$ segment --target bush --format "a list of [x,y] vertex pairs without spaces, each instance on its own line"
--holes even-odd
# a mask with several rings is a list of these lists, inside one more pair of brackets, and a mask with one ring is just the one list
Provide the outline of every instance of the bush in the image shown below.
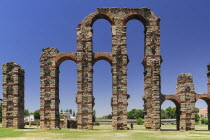
[[209,125],[208,124],[208,119],[203,117],[201,119],[201,124]]
[[98,126],[100,125],[99,122],[93,122],[93,125]]
[[143,123],[143,120],[140,118],[137,119],[137,124],[140,125],[144,124]]
[[195,122],[199,122],[200,118],[201,117],[197,114],[199,113],[195,113]]

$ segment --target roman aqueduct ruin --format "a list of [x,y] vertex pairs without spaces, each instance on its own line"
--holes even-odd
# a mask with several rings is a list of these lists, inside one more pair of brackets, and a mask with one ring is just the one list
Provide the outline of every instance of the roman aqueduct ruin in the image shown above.
[[[160,18],[156,17],[154,13],[147,8],[138,8],[134,9],[128,8],[99,8],[97,11],[87,16],[77,28],[77,52],[60,53],[57,48],[48,47],[43,49],[40,61],[40,79],[41,83],[40,92],[40,114],[41,112],[40,125],[41,129],[60,129],[59,106],[59,65],[66,60],[73,60],[77,65],[77,83],[78,91],[76,95],[76,102],[78,106],[77,118],[78,124],[78,129],[93,129],[93,110],[94,102],[92,81],[93,77],[93,66],[96,61],[105,60],[109,62],[112,68],[112,95],[111,99],[112,113],[112,125],[114,130],[127,130],[127,108],[128,104],[127,100],[129,96],[127,93],[127,65],[129,61],[129,57],[126,50],[126,24],[129,20],[136,19],[143,23],[145,30],[145,35],[144,58],[142,62],[144,69],[144,97],[143,95],[145,113],[144,124],[146,129],[160,130],[161,126],[161,104],[166,100],[170,100],[175,103],[177,110],[177,129],[183,131],[195,129],[195,112],[194,114],[195,102],[199,99],[203,99],[210,107],[210,65],[208,65],[208,93],[199,94],[195,93],[192,75],[184,73],[178,76],[176,88],[176,93],[172,95],[165,95],[161,93],[161,82],[160,69],[162,61],[160,53]],[[3,65],[3,127],[23,128],[24,97],[24,71],[20,66],[13,62],[8,63]],[[92,39],[92,24],[99,19],[105,19],[110,22],[112,31],[112,52],[93,52]]]

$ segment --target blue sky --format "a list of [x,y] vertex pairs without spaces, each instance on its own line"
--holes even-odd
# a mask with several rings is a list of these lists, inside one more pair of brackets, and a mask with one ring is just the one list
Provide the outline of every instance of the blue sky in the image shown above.
[[[192,73],[195,85],[196,93],[207,93],[207,80],[206,73],[207,65],[210,61],[210,15],[209,0],[147,0],[17,0],[0,0],[0,65],[10,61],[14,61],[22,66],[25,70],[25,107],[31,111],[38,109],[40,105],[39,96],[40,96],[39,59],[41,54],[42,48],[49,46],[58,48],[60,52],[76,52],[76,27],[83,19],[98,8],[105,7],[121,7],[138,8],[145,7],[150,8],[157,16],[161,18],[161,54],[163,58],[162,68],[162,94],[175,94],[176,82],[178,74],[183,73]],[[144,40],[144,27],[139,21],[133,20],[127,23],[127,46],[130,62],[128,66],[128,92],[131,96],[129,103],[128,110],[135,108],[143,108],[143,102],[142,98],[143,92],[143,66],[140,64],[143,58]],[[96,106],[94,108],[98,116],[100,116],[111,113],[110,99],[112,94],[111,83],[111,66],[106,61],[99,61],[94,66],[94,93]],[[69,61],[65,61],[60,66],[60,99],[61,101],[60,108],[64,109],[69,108],[76,110],[75,95],[77,90],[76,81],[76,63]],[[111,28],[109,22],[103,20],[99,20],[94,23],[93,28],[94,32],[93,36],[94,44],[93,48],[95,52],[111,52]],[[205,101],[197,101],[196,106],[202,108],[206,108]],[[174,106],[171,102],[167,101],[162,105],[163,109],[171,105]],[[2,86],[0,89],[2,92]]]

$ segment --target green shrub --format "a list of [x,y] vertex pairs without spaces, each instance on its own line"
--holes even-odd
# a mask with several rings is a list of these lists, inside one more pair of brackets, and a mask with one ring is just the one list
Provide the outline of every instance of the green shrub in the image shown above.
[[200,118],[201,117],[197,114],[199,113],[195,113],[195,122],[199,122]]
[[208,125],[208,119],[204,117],[202,117],[201,120],[201,124],[205,124]]
[[137,119],[137,124],[140,125],[144,124],[143,123],[143,120],[140,118]]
[[93,122],[93,125],[100,125],[99,122]]
[[205,119],[204,124],[208,125],[208,119]]

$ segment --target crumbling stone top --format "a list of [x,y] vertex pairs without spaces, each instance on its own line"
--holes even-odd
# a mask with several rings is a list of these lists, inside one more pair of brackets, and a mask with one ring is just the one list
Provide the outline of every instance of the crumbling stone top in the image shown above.
[[192,80],[192,74],[188,73],[181,73],[180,75],[179,73],[178,80],[177,78],[178,82],[184,82],[188,81],[192,82],[193,78]]
[[23,68],[19,65],[14,62],[15,61],[10,61],[10,62],[3,64],[2,71],[3,69],[3,73],[8,73],[13,71],[14,69],[15,68],[16,68],[24,73],[25,72]]

